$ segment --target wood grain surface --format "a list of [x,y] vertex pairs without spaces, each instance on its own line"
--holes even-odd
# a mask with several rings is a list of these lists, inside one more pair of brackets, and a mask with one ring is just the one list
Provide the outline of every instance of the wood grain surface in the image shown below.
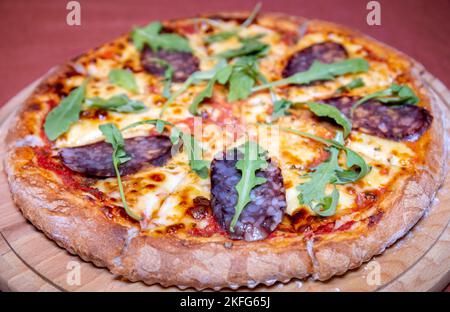
[[[250,291],[438,291],[444,289],[450,280],[450,182],[448,178],[430,207],[429,211],[409,233],[384,252],[359,268],[325,282],[309,280],[293,280],[287,284],[277,283],[272,286],[260,286]],[[86,262],[62,249],[27,222],[12,201],[1,161],[0,190],[0,260],[0,289],[6,291],[181,291],[175,287],[164,288],[157,285],[148,286],[141,283],[130,283],[112,274],[107,270]],[[450,120],[450,92],[442,83],[427,72],[422,72],[424,82],[430,86],[438,100],[441,111],[446,121]],[[0,110],[0,122],[3,121],[0,131],[0,140],[2,140],[8,126],[9,117],[31,92],[38,82],[38,80],[17,95]],[[80,283],[73,283],[72,274],[75,267],[79,269]],[[380,274],[379,282],[371,278],[377,269]],[[447,125],[444,135],[449,135],[450,130]],[[0,147],[0,155],[3,155],[3,147]],[[246,287],[241,291],[249,291]]]

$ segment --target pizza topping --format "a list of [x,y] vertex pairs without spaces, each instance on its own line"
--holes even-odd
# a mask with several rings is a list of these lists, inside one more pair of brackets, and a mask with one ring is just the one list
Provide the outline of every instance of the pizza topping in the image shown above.
[[50,140],[55,140],[69,129],[72,124],[78,121],[84,99],[85,97],[87,81],[84,81],[80,86],[71,92],[67,97],[62,100],[60,104],[49,113],[46,118],[44,126],[45,133]]
[[401,86],[396,84],[392,84],[389,88],[365,96],[357,101],[352,107],[351,113],[360,105],[372,99],[375,99],[382,103],[387,104],[409,104],[414,105],[419,102],[419,98],[415,94],[412,89],[407,86]]
[[242,148],[229,150],[213,160],[211,167],[211,189],[213,214],[220,226],[229,233],[232,238],[252,241],[264,239],[273,231],[281,221],[286,205],[285,191],[281,171],[273,162],[258,151],[256,144],[247,142],[241,152]]
[[283,71],[282,76],[285,78],[293,75],[300,72],[304,72],[310,69],[314,61],[318,61],[324,64],[329,64],[337,62],[342,61],[348,58],[348,54],[345,48],[341,44],[333,42],[324,42],[322,43],[315,44],[298,52],[291,56],[286,66]]
[[179,51],[171,51],[163,50],[155,51],[147,47],[146,46],[141,54],[141,62],[145,70],[154,75],[163,77],[167,80],[168,75],[171,73],[173,81],[178,82],[184,82],[188,77],[199,69],[199,61],[191,52]]
[[[342,133],[338,132],[334,140],[327,139],[305,132],[280,126],[280,130],[302,136],[324,144],[328,146],[329,156],[327,160],[316,167],[312,168],[310,172],[302,176],[306,181],[297,186],[299,204],[309,206],[310,209],[320,216],[327,217],[335,214],[337,205],[339,201],[339,193],[336,187],[338,185],[355,182],[363,178],[370,172],[371,168],[360,155],[344,145],[344,141]],[[339,151],[343,151],[346,156],[345,164],[347,168],[342,168],[338,161]],[[329,191],[331,185],[332,191]]]
[[278,87],[293,84],[305,85],[315,81],[322,81],[331,80],[338,76],[345,74],[367,72],[369,68],[369,64],[366,60],[359,58],[355,58],[328,64],[322,63],[316,60],[307,71],[297,73],[286,78],[254,87],[252,91],[258,91],[273,87]]
[[156,51],[163,50],[167,51],[184,52],[192,52],[187,39],[177,34],[171,33],[161,33],[162,28],[162,24],[159,22],[153,22],[142,28],[137,27],[132,30],[131,36],[134,44],[138,50],[142,50],[146,45],[152,49],[152,51]]
[[[430,113],[425,108],[410,104],[396,105],[387,105],[380,102],[378,100],[370,99],[359,105],[355,108],[352,116],[353,128],[372,135],[397,141],[416,141],[429,127],[433,119]],[[335,106],[350,118],[352,106],[353,108],[360,98],[343,96],[327,99],[322,102]]]
[[[111,177],[115,176],[115,172],[112,159],[113,149],[111,145],[105,142],[99,142],[93,144],[71,148],[63,148],[59,153],[64,164],[72,170],[89,176],[102,177]],[[126,162],[119,165],[119,174],[126,175],[134,173],[138,171],[147,164],[158,166],[163,165],[171,156],[170,152],[172,145],[168,137],[161,135],[155,135],[151,136],[146,136],[136,137],[124,140],[125,151],[131,158]]]
[[138,93],[139,89],[134,76],[132,72],[128,70],[120,69],[114,69],[109,72],[109,76],[108,76],[111,83],[119,86],[133,93]]
[[344,138],[345,138],[349,135],[352,128],[352,125],[349,119],[340,111],[335,107],[331,105],[320,103],[311,102],[305,104],[316,116],[321,117],[326,117],[331,119],[335,121],[338,125],[342,126]]
[[357,78],[355,79],[354,79],[350,82],[347,84],[340,87],[336,92],[337,94],[342,93],[350,91],[357,88],[364,87],[365,85],[364,80],[363,82],[362,78]]
[[188,156],[189,162],[190,167],[196,174],[202,178],[207,178],[209,171],[208,172],[209,162],[201,158],[202,150],[197,140],[190,134],[184,132],[173,124],[169,122],[159,119],[152,119],[150,120],[145,120],[133,123],[129,125],[122,129],[123,131],[142,125],[146,124],[150,124],[155,125],[157,131],[161,134],[164,130],[165,126],[171,127],[170,140],[174,145],[179,145],[180,141],[183,143],[183,148],[186,152]]
[[118,94],[120,95],[113,96],[107,99],[104,99],[97,97],[90,98],[85,101],[85,105],[89,108],[99,109],[104,110],[117,112],[122,113],[139,113],[144,111],[148,108],[140,101],[132,100],[125,94]]
[[136,220],[141,220],[141,216],[137,215],[133,211],[129,209],[125,196],[121,179],[121,175],[119,171],[119,166],[127,162],[132,158],[128,155],[125,150],[125,143],[123,138],[118,128],[113,124],[106,124],[99,127],[105,137],[107,143],[111,144],[113,150],[112,153],[112,160],[114,171],[117,177],[117,181],[119,186],[119,190],[123,205],[125,210],[129,216]]
[[204,41],[207,43],[212,43],[222,41],[229,39],[233,37],[237,37],[239,36],[239,32],[244,28],[250,26],[253,22],[258,14],[261,8],[261,3],[257,3],[256,5],[249,16],[244,20],[240,26],[235,29],[227,31],[223,31],[209,36],[205,37]]

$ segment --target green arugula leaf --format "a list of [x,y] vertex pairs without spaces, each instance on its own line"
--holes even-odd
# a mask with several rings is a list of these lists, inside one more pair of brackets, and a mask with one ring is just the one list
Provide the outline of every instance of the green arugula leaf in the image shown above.
[[68,131],[71,125],[78,121],[82,106],[85,97],[87,81],[86,79],[79,87],[74,90],[70,92],[70,94],[60,102],[60,104],[51,111],[50,111],[45,120],[44,129],[47,136],[52,141],[57,139],[61,135]]
[[211,98],[213,94],[214,86],[216,81],[222,84],[226,84],[228,81],[232,73],[233,67],[229,65],[228,66],[217,68],[217,70],[213,77],[209,81],[205,89],[200,92],[194,99],[189,108],[190,113],[194,115],[198,115],[198,106],[207,98]]
[[277,87],[292,84],[307,84],[316,81],[320,81],[331,80],[338,76],[346,74],[354,73],[367,72],[369,67],[368,63],[366,60],[359,58],[355,58],[329,64],[325,64],[315,61],[312,65],[309,70],[295,74],[289,77],[276,81],[258,86],[252,89],[254,91],[258,91],[272,87]]
[[388,88],[384,90],[378,91],[368,95],[362,98],[353,105],[351,111],[352,116],[354,111],[358,106],[359,106],[371,99],[375,99],[385,104],[409,104],[414,105],[418,103],[419,99],[412,89],[405,85],[399,85],[394,83]]
[[338,162],[338,154],[339,152],[337,148],[332,147],[329,148],[330,156],[326,161],[316,167],[313,172],[310,173],[304,176],[309,177],[308,181],[297,186],[297,190],[299,193],[298,198],[300,204],[309,206],[314,212],[321,216],[332,216],[335,212],[339,197],[339,192],[335,189],[331,195],[326,195],[325,192],[327,185],[334,183],[337,179],[336,172],[340,170]]
[[134,93],[138,93],[138,86],[136,82],[135,78],[132,72],[128,70],[120,69],[112,69],[109,73],[108,77],[110,82],[123,88],[129,91]]
[[294,103],[290,101],[282,98],[283,99],[276,100],[274,103],[273,112],[272,112],[270,121],[273,122],[277,120],[277,119],[281,117],[289,115],[288,111]]
[[142,49],[146,43],[153,51],[157,51],[161,49],[168,51],[190,52],[191,50],[189,43],[187,39],[179,35],[171,33],[166,34],[166,33],[161,34],[162,26],[161,22],[153,22],[146,26],[141,28],[137,27],[132,30],[131,36],[135,46],[138,50],[142,50]]
[[216,82],[224,85],[228,83],[229,85],[228,101],[232,102],[241,99],[245,99],[251,94],[251,90],[259,74],[255,59],[250,57],[244,57],[236,60],[236,61],[233,65],[217,66],[214,75],[209,80],[207,85],[194,99],[189,108],[189,111],[196,116],[198,113],[198,106],[207,98],[213,97],[213,89]]
[[[331,184],[335,185],[355,182],[363,178],[370,172],[371,168],[360,155],[355,152],[344,145],[344,140],[341,132],[337,133],[335,140],[330,140],[305,132],[285,127],[280,127],[280,130],[305,137],[327,145],[330,156],[327,160],[318,166],[310,173],[304,176],[309,178],[309,180],[297,186],[299,202],[308,206],[316,213],[321,216],[330,216],[334,214],[339,200],[339,193],[335,187],[331,194],[326,194],[325,191],[327,185]],[[347,169],[340,167],[338,161],[339,150],[342,150],[346,155],[346,163]]]
[[163,59],[154,57],[156,58],[150,58],[150,61],[154,62],[161,66],[165,68],[164,75],[164,85],[162,94],[166,99],[170,98],[170,87],[171,85],[174,72],[174,68],[173,67],[170,63]]
[[247,98],[251,94],[251,90],[255,83],[254,79],[243,71],[234,71],[230,78],[229,90],[228,97],[228,101],[231,102],[238,100]]
[[117,127],[111,123],[107,123],[109,124],[100,125],[99,128],[105,137],[107,143],[111,144],[112,148],[113,148],[112,159],[118,183],[119,191],[124,208],[127,214],[132,218],[139,221],[142,217],[134,213],[129,207],[127,203],[122,183],[119,169],[119,165],[125,163],[132,158],[126,153],[125,148],[125,142],[121,133]]
[[207,178],[209,173],[209,168],[210,162],[202,159],[201,154],[202,151],[198,142],[192,135],[182,132],[182,130],[176,127],[173,123],[159,119],[152,119],[150,120],[146,120],[135,122],[125,127],[120,131],[124,131],[141,125],[148,124],[155,125],[158,132],[161,133],[163,132],[165,126],[170,126],[171,130],[170,137],[172,144],[178,144],[181,138],[183,142],[183,146],[188,156],[190,166],[193,171],[202,178]]
[[198,142],[192,135],[182,132],[181,137],[183,141],[183,147],[186,151],[189,159],[189,164],[191,168],[200,178],[204,179],[208,177],[209,171],[210,162],[205,160],[201,159],[201,149]]
[[343,127],[345,139],[350,133],[352,128],[352,124],[348,118],[339,110],[335,107],[331,105],[326,104],[322,103],[310,102],[305,105],[317,116],[322,117],[327,117],[332,119],[339,125]]
[[205,42],[210,44],[213,43],[227,40],[238,35],[237,31],[224,31],[206,37],[204,40]]
[[194,85],[206,80],[210,80],[214,78],[218,71],[228,66],[225,60],[220,60],[213,69],[206,71],[198,71],[193,73],[176,92],[174,92],[171,96],[163,105],[160,113],[160,117],[162,117],[168,106],[174,102],[176,98],[186,91],[190,86]]
[[262,6],[262,4],[261,3],[257,3],[256,5],[249,16],[247,18],[241,25],[240,27],[243,28],[250,26],[253,22],[258,14]]
[[148,109],[141,101],[132,100],[125,94],[121,94],[119,95],[113,96],[107,99],[104,99],[97,97],[86,99],[85,103],[87,107],[112,111],[123,113],[139,113]]
[[359,180],[365,176],[370,172],[371,168],[359,154],[344,145],[342,133],[338,132],[335,140],[331,140],[327,139],[305,132],[294,129],[287,127],[280,127],[280,130],[291,133],[308,138],[329,146],[337,148],[344,151],[346,155],[346,164],[349,169],[338,174],[339,180],[338,178],[337,184],[342,184],[346,183],[355,182]]
[[257,59],[254,57],[244,57],[237,59],[233,65],[233,70],[230,77],[229,82],[229,86],[228,101],[231,102],[238,100],[247,98],[252,92],[252,89],[258,79],[261,75],[258,69]]
[[230,31],[225,31],[215,34],[206,37],[204,41],[207,43],[212,43],[226,40],[233,37],[238,36],[239,33],[242,29],[247,27],[251,25],[259,12],[261,8],[261,3],[258,3],[247,18],[236,30]]
[[244,56],[251,56],[258,57],[267,54],[269,47],[268,45],[257,40],[249,40],[242,42],[242,46],[236,49],[228,50],[218,54],[217,56],[221,58],[229,59]]
[[267,168],[268,164],[266,157],[266,153],[262,151],[258,144],[252,141],[247,141],[240,150],[243,151],[243,158],[238,160],[236,163],[236,169],[240,170],[242,175],[240,181],[236,184],[236,189],[238,193],[238,200],[235,208],[235,212],[230,225],[230,230],[232,233],[240,215],[246,206],[250,201],[250,193],[253,188],[266,182],[265,178],[256,176],[256,171]]
[[198,106],[207,98],[211,98],[213,94],[213,91],[215,83],[217,79],[216,76],[209,80],[209,81],[205,89],[204,89],[196,96],[191,104],[188,109],[190,113],[194,115],[198,115]]
[[365,86],[365,84],[361,77],[356,79],[354,79],[349,83],[337,89],[336,93],[342,93],[348,91]]

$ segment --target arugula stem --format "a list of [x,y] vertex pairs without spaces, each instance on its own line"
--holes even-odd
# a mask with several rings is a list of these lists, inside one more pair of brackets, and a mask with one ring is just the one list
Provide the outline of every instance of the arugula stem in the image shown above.
[[113,157],[113,163],[117,179],[118,186],[119,188],[119,192],[121,197],[122,203],[127,214],[132,218],[138,221],[142,220],[142,217],[137,215],[131,210],[130,209],[127,203],[124,191],[120,173],[119,171],[117,159],[116,157]]
[[249,16],[248,17],[240,26],[240,28],[244,28],[247,27],[252,24],[252,23],[259,12],[262,6],[262,4],[261,3],[257,3],[256,5]]

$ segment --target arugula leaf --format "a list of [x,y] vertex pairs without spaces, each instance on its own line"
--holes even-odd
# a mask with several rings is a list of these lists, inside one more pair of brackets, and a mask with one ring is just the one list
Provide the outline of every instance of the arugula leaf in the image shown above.
[[79,115],[81,111],[83,101],[85,97],[87,81],[86,79],[79,87],[72,91],[71,91],[69,95],[60,102],[60,104],[51,111],[50,111],[45,120],[44,129],[47,136],[51,141],[55,140],[69,129],[71,125],[79,120]]
[[316,213],[321,216],[332,216],[335,212],[339,197],[339,192],[335,189],[331,195],[326,195],[325,190],[327,185],[333,183],[337,180],[336,172],[340,170],[338,162],[338,149],[333,147],[329,148],[330,156],[327,160],[316,167],[313,172],[304,176],[310,178],[308,181],[297,186],[299,203],[303,205],[307,205]]
[[288,111],[294,103],[290,101],[282,98],[283,99],[276,100],[274,103],[273,110],[270,121],[273,122],[277,120],[279,118],[288,115]]
[[343,127],[345,139],[350,133],[352,128],[352,124],[348,118],[339,110],[334,106],[323,103],[310,102],[305,105],[315,114],[320,117],[327,117],[332,119],[339,125]]
[[232,73],[233,69],[234,68],[230,65],[222,68],[218,68],[217,72],[215,74],[209,81],[206,86],[204,90],[203,90],[195,97],[193,101],[189,107],[189,112],[194,115],[198,115],[198,106],[207,98],[212,98],[215,83],[217,82],[223,85],[227,83]]
[[213,77],[208,83],[205,89],[203,90],[196,96],[191,104],[188,109],[190,113],[194,115],[198,115],[198,108],[199,104],[203,102],[206,98],[208,98],[212,97],[213,93],[213,89],[217,78]]
[[233,65],[233,70],[231,76],[229,80],[229,86],[228,101],[231,102],[238,100],[247,98],[252,92],[252,88],[260,76],[258,68],[257,61],[255,57],[243,57],[238,59],[237,59]]
[[228,100],[229,102],[233,102],[240,99],[245,99],[251,94],[251,90],[255,83],[254,79],[243,71],[234,71],[230,78],[230,83],[229,87]]
[[[338,132],[334,141],[328,140],[330,144],[328,149],[330,156],[327,160],[315,168],[313,172],[304,176],[311,178],[306,182],[296,187],[299,192],[299,200],[300,204],[308,205],[314,212],[321,216],[330,216],[335,213],[339,198],[339,193],[335,186],[333,192],[329,195],[325,194],[326,186],[330,184],[334,185],[355,182],[367,175],[371,169],[359,154],[344,146],[344,140],[341,132]],[[344,151],[346,155],[346,165],[348,169],[341,168],[338,162],[339,149]],[[317,141],[323,141],[322,137]],[[288,132],[292,132],[291,128]]]
[[141,125],[147,124],[151,124],[156,126],[156,130],[160,133],[162,133],[166,125],[172,127],[171,130],[170,137],[172,144],[178,144],[181,138],[183,142],[183,146],[188,156],[190,166],[193,171],[202,178],[208,177],[209,171],[209,161],[203,160],[201,158],[201,151],[202,151],[198,142],[192,135],[183,132],[172,123],[170,122],[159,119],[153,119],[149,120],[145,120],[136,122],[125,127],[120,131],[124,131]]
[[183,147],[186,151],[188,155],[189,160],[189,164],[192,170],[200,177],[204,179],[208,177],[209,172],[209,168],[210,162],[205,160],[201,159],[201,149],[198,142],[192,135],[182,132],[181,137],[183,141]]
[[109,73],[108,77],[109,77],[110,82],[123,88],[129,91],[134,93],[138,93],[138,86],[136,82],[135,78],[132,72],[128,70],[120,69],[112,69]]
[[250,196],[251,191],[253,188],[266,182],[265,178],[256,176],[256,171],[267,168],[268,164],[265,152],[261,152],[261,149],[258,144],[252,141],[247,141],[241,149],[243,152],[243,159],[239,159],[236,163],[236,169],[240,170],[242,175],[240,181],[236,184],[236,189],[238,193],[238,200],[235,208],[235,212],[230,225],[230,230],[232,233],[240,215],[247,204],[251,201]]
[[132,218],[139,221],[142,217],[134,213],[129,207],[127,203],[122,183],[119,169],[119,165],[125,163],[132,158],[126,153],[125,148],[125,143],[122,135],[118,128],[112,123],[107,123],[109,124],[100,125],[99,128],[105,137],[107,143],[111,144],[113,149],[112,158],[114,168],[116,174],[119,191],[124,208],[127,214]]
[[251,25],[261,8],[261,3],[258,3],[244,22],[234,31],[225,31],[215,34],[206,37],[204,41],[207,43],[212,43],[226,40],[232,37],[237,36],[238,36],[239,31]]
[[320,137],[312,134],[287,127],[280,127],[280,130],[283,131],[299,135],[316,141],[329,146],[337,148],[344,151],[346,155],[346,164],[349,169],[346,172],[345,170],[338,174],[339,179],[338,179],[337,183],[340,184],[355,182],[367,175],[370,172],[371,168],[359,154],[344,145],[342,133],[338,132],[335,140],[331,140]]
[[236,60],[234,64],[223,67],[218,67],[215,74],[210,79],[205,89],[200,92],[194,99],[189,108],[190,112],[195,115],[198,114],[198,105],[202,103],[205,98],[210,98],[213,94],[214,84],[217,82],[223,85],[229,83],[228,101],[232,102],[241,99],[245,99],[251,94],[251,90],[256,81],[259,74],[255,59],[250,57],[244,57]]
[[170,63],[163,59],[154,57],[155,58],[150,58],[150,61],[154,62],[161,66],[165,68],[164,75],[164,85],[162,94],[166,99],[170,98],[170,87],[171,85],[174,72],[174,68],[173,67]]
[[242,41],[242,46],[236,49],[234,49],[228,50],[218,54],[217,56],[221,58],[229,59],[244,56],[261,56],[266,54],[269,48],[269,46],[268,45],[257,40],[248,40],[243,42]]
[[369,100],[374,99],[385,104],[409,104],[414,105],[418,103],[419,99],[412,89],[405,85],[398,85],[394,83],[388,88],[384,90],[378,91],[368,95],[362,98],[353,105],[351,111],[352,116],[354,111],[358,107]]
[[159,22],[153,22],[146,26],[141,28],[137,27],[134,28],[131,35],[134,44],[138,50],[142,50],[142,49],[146,43],[153,51],[157,51],[161,49],[168,51],[190,52],[191,50],[189,43],[187,39],[179,35],[171,33],[167,33],[159,34],[162,29],[162,24]]
[[307,84],[314,81],[331,80],[338,76],[351,73],[367,72],[369,64],[366,60],[359,58],[355,58],[329,64],[326,64],[316,61],[312,65],[307,71],[298,73],[286,78],[276,81],[258,86],[252,89],[254,92],[272,87],[277,87],[292,84]]
[[228,66],[225,60],[220,60],[217,64],[213,69],[206,71],[198,71],[193,73],[176,92],[174,92],[171,96],[163,105],[160,113],[160,117],[162,117],[168,106],[174,102],[176,98],[186,91],[189,87],[202,81],[213,79],[217,72],[227,66]]
[[107,99],[104,99],[97,97],[86,99],[85,103],[87,107],[112,111],[123,113],[137,113],[145,111],[147,108],[142,102],[130,99],[126,94],[122,94],[114,96]]
[[[325,189],[328,184],[344,184],[358,181],[364,177],[369,173],[371,168],[359,154],[343,145],[344,139],[341,132],[337,133],[335,140],[331,140],[320,137],[313,134],[284,127],[280,127],[280,130],[296,134],[316,141],[327,145],[330,156],[327,160],[318,166],[310,173],[304,176],[310,178],[308,181],[297,186],[299,193],[298,197],[300,204],[308,205],[314,212],[321,216],[330,216],[334,214],[339,200],[339,193],[335,187],[331,194],[325,194]],[[343,150],[346,155],[346,169],[340,167],[338,161],[339,150]]]
[[207,43],[211,43],[223,41],[231,38],[238,35],[236,31],[224,31],[206,37],[204,40]]
[[362,78],[357,78],[355,79],[354,79],[349,83],[343,86],[342,86],[336,90],[337,93],[341,93],[355,89],[361,87],[365,86],[365,84]]
[[262,4],[261,3],[257,3],[256,5],[249,16],[247,18],[241,25],[240,27],[243,28],[247,27],[251,25],[258,14],[262,6]]

